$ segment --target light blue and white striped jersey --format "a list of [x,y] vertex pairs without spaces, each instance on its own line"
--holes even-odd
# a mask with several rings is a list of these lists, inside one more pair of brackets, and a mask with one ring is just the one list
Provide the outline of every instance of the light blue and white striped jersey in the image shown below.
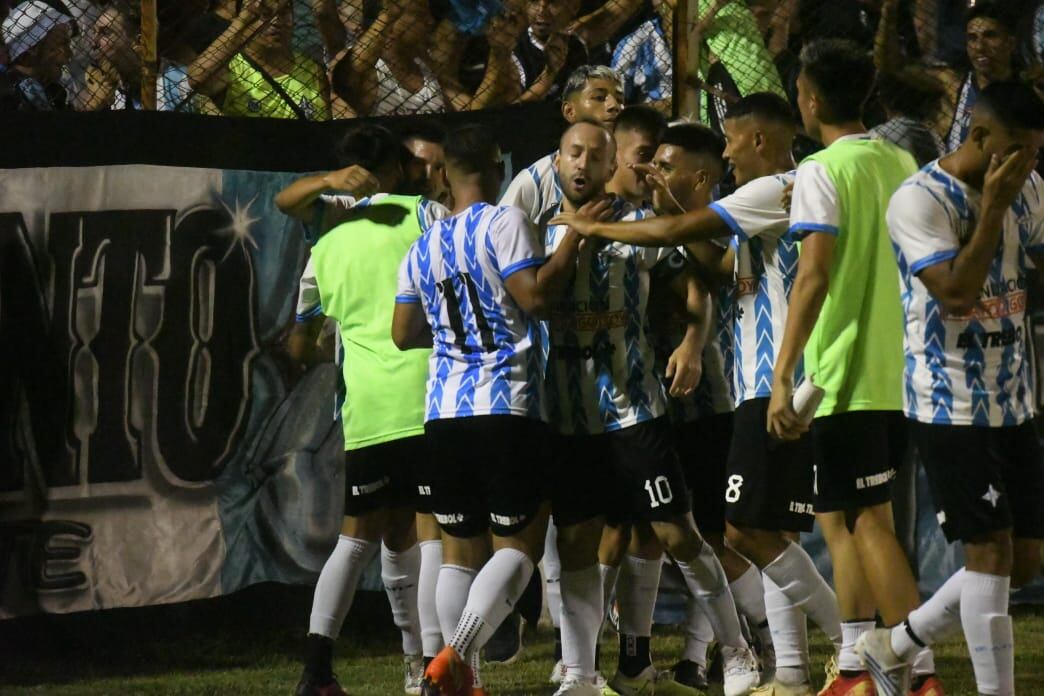
[[[649,290],[649,270],[672,254],[673,249],[655,249],[599,240],[582,251],[577,261],[577,270],[561,301],[553,308],[549,325],[548,392],[550,396],[549,413],[553,425],[565,434],[594,434],[622,429],[665,414],[665,397],[655,369],[653,348],[648,335],[647,305]],[[625,221],[642,219],[646,214],[620,199],[615,199],[613,220]],[[568,231],[563,225],[545,228],[545,247],[548,255],[555,251]]]
[[541,419],[544,364],[539,322],[522,311],[506,289],[505,280],[522,269],[542,265],[545,256],[531,224],[517,208],[479,203],[451,217],[433,224],[411,247],[400,269],[397,303],[420,302],[432,329],[434,344],[429,367],[425,421],[483,415],[515,415]]
[[557,151],[540,159],[517,174],[508,187],[499,203],[503,205],[511,205],[521,209],[532,222],[539,227],[543,227],[557,209],[563,196],[559,178],[554,162]]
[[[747,183],[728,196],[710,204],[710,208],[720,216],[733,232],[731,244],[735,252],[735,284],[733,298],[733,368],[734,392],[737,406],[747,400],[771,397],[774,368],[785,325],[790,292],[796,275],[798,258],[798,244],[785,238],[789,225],[789,214],[782,206],[783,189],[794,181],[795,171],[762,177]],[[800,380],[800,366],[794,380]]]
[[1000,242],[975,309],[966,316],[950,316],[917,276],[925,268],[952,260],[973,233],[981,208],[981,194],[944,171],[935,161],[912,176],[893,194],[886,216],[898,263],[905,322],[904,410],[908,418],[927,423],[997,427],[1021,424],[1034,415],[1033,378],[1025,317],[1027,294],[1026,270],[1032,266],[1028,253],[1044,253],[1044,181],[1034,172],[1005,216]]

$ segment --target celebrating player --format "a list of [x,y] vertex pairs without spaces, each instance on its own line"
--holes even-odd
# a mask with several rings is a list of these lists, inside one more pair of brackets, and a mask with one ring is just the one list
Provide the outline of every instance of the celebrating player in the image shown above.
[[902,624],[865,635],[859,642],[880,695],[907,694],[908,664],[924,646],[932,644],[961,623],[967,641],[979,694],[1014,695],[1014,637],[1008,609],[1009,588],[1030,580],[1040,568],[1041,540],[1044,536],[1044,466],[1034,416],[1033,361],[1026,341],[1026,269],[1044,263],[1044,183],[1034,170],[1038,150],[1044,142],[1044,105],[1030,86],[1015,82],[994,82],[983,90],[975,107],[968,137],[958,150],[913,175],[894,195],[888,209],[888,221],[900,268],[905,316],[904,410],[928,478],[939,521],[949,542],[962,541],[966,564]]

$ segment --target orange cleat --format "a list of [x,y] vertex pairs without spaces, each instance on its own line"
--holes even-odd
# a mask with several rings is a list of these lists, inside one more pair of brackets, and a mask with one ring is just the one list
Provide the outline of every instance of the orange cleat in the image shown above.
[[930,675],[921,683],[920,687],[915,689],[911,688],[910,696],[945,696],[945,692],[941,680],[935,675]]
[[471,696],[487,696],[486,690],[482,687],[473,687],[471,692]]
[[454,648],[447,646],[429,663],[424,675],[424,688],[421,693],[443,696],[479,696],[485,691],[473,691],[473,676],[470,668]]
[[833,679],[828,681],[818,696],[875,696],[876,692],[873,681],[867,672],[862,672],[855,677],[846,677],[838,673]]

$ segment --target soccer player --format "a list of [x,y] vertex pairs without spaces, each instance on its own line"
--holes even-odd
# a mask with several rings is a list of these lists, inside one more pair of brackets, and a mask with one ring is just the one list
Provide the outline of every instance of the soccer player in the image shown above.
[[907,694],[908,663],[926,645],[931,645],[961,623],[971,657],[979,694],[1014,695],[1014,640],[1008,608],[1009,588],[1030,580],[1040,567],[1041,540],[1044,536],[1044,465],[1034,415],[1033,360],[1025,314],[1028,267],[1044,265],[1044,182],[1034,171],[1038,149],[1044,144],[1044,104],[1028,84],[994,81],[979,94],[967,139],[958,150],[916,173],[891,197],[887,220],[900,268],[905,326],[904,410],[930,484],[938,519],[949,542],[962,541],[966,564],[900,625],[864,635],[857,646],[863,653],[880,695]]
[[401,141],[412,157],[405,166],[405,175],[412,187],[426,197],[444,205],[451,205],[449,191],[443,174],[444,166],[444,155],[442,143],[446,133],[437,125],[422,122],[405,132]]
[[613,131],[616,144],[616,171],[606,187],[607,191],[623,199],[636,208],[651,206],[651,192],[643,173],[630,165],[647,164],[651,162],[667,126],[666,118],[658,111],[648,106],[636,105],[627,107],[621,111]]
[[[734,603],[719,561],[695,529],[681,468],[673,447],[663,391],[654,372],[652,349],[646,330],[646,307],[650,271],[670,256],[670,250],[643,249],[632,245],[592,243],[578,257],[575,276],[563,301],[554,307],[549,324],[548,390],[557,397],[550,400],[551,420],[563,434],[556,442],[552,500],[561,560],[563,659],[568,672],[557,694],[575,696],[595,695],[595,646],[603,612],[597,552],[606,512],[615,509],[628,513],[635,521],[634,533],[644,540],[654,536],[674,557],[689,589],[700,598],[714,621],[715,632],[724,647],[726,695],[747,694],[758,682],[756,663],[742,635]],[[615,161],[612,136],[602,124],[583,122],[572,125],[562,137],[556,166],[563,190],[562,211],[576,212],[580,206],[604,199]],[[685,341],[670,358],[668,368],[675,393],[690,393],[698,380],[703,338],[702,293],[688,274],[680,273],[676,286],[685,297],[690,319]],[[639,674],[628,675],[619,670],[609,685],[620,694],[656,690],[656,670],[650,665]],[[572,232],[560,224],[546,228],[545,245],[552,252],[568,242]],[[622,201],[614,202],[614,219],[641,218],[643,214]]]
[[[623,95],[621,81],[617,73],[607,66],[586,65],[578,68],[570,75],[563,90],[561,111],[564,118],[570,124],[587,119],[598,121],[612,131],[623,106]],[[550,153],[517,174],[500,201],[500,205],[512,205],[522,209],[529,219],[540,226],[550,217],[544,217],[559,204],[562,198],[562,189],[554,164],[557,153]]]
[[[543,352],[537,318],[563,289],[574,265],[580,237],[568,233],[557,253],[547,260],[529,221],[518,208],[492,205],[504,175],[500,152],[488,129],[467,125],[450,133],[445,140],[446,174],[456,204],[451,217],[427,229],[413,245],[401,264],[392,329],[393,341],[403,350],[434,344],[429,367],[425,432],[437,466],[431,469],[432,509],[443,531],[443,564],[438,583],[439,616],[447,646],[429,665],[424,678],[429,688],[447,696],[470,691],[477,652],[508,614],[526,586],[543,549],[548,513],[539,469],[548,463],[548,432],[542,417]],[[489,530],[492,534],[492,557],[486,561]]]
[[912,155],[888,142],[869,137],[862,122],[862,108],[874,83],[874,66],[861,49],[851,42],[829,39],[808,44],[802,52],[798,80],[798,103],[806,133],[827,147],[804,160],[797,169],[790,215],[790,232],[803,241],[782,338],[778,345],[767,419],[768,430],[781,440],[797,440],[808,428],[792,408],[796,372],[803,357],[805,375],[826,391],[811,426],[815,483],[813,505],[833,562],[835,587],[842,619],[842,645],[838,659],[839,672],[826,691],[831,696],[871,693],[873,684],[853,646],[861,633],[872,629],[877,611],[888,625],[900,622],[920,601],[910,567],[894,535],[891,506],[891,483],[906,448],[906,430],[902,415],[902,320],[897,267],[887,236],[885,210],[889,197],[916,168]]
[[[436,654],[440,644],[431,644],[431,632],[422,632],[418,610],[418,580],[421,570],[421,550],[417,547],[414,520],[415,511],[427,512],[414,465],[431,457],[423,440],[424,386],[427,375],[428,351],[399,352],[392,343],[388,330],[392,315],[390,304],[373,301],[382,294],[394,294],[397,270],[402,257],[422,231],[448,211],[417,196],[379,195],[346,206],[340,223],[323,235],[313,248],[301,282],[296,325],[290,340],[290,354],[305,367],[317,362],[316,343],[326,316],[338,321],[344,354],[343,371],[348,394],[341,411],[345,442],[345,508],[340,537],[317,582],[309,625],[307,660],[296,694],[304,696],[343,694],[332,673],[332,647],[350,607],[362,572],[380,549],[382,575],[397,626],[402,629],[406,693],[420,693],[423,653]],[[342,153],[359,168],[379,173],[381,186],[394,191],[402,184],[401,145],[387,129],[368,125],[351,133],[342,144]],[[345,182],[335,174],[328,185],[337,189]]]
[[[775,443],[766,436],[764,422],[777,344],[786,318],[789,292],[796,271],[797,249],[784,238],[790,220],[781,203],[783,189],[794,179],[791,147],[795,131],[790,107],[785,100],[771,93],[755,93],[737,101],[726,113],[723,124],[727,140],[725,151],[739,186],[735,193],[709,205],[694,205],[687,214],[614,225],[584,221],[570,221],[582,233],[630,243],[666,246],[732,236],[729,268],[735,275],[735,294],[728,307],[735,337],[733,374],[737,405],[735,428],[728,457],[728,486],[718,489],[723,518],[728,514],[730,543],[764,570],[765,606],[776,657],[775,681],[764,686],[763,694],[811,694],[805,613],[839,646],[841,632],[835,596],[800,545],[789,542],[787,532],[808,531],[812,522],[812,485],[807,436],[795,443]],[[744,604],[739,570],[723,556],[738,604]],[[683,192],[671,185],[672,197],[680,198]],[[662,167],[663,176],[674,175]]]

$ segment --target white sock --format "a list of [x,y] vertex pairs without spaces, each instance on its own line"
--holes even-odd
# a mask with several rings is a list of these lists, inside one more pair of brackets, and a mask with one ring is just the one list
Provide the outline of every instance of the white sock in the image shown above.
[[751,630],[755,632],[762,641],[772,642],[772,638],[766,615],[765,590],[760,570],[755,565],[750,564],[745,572],[729,585],[731,591],[738,610],[746,619]]
[[443,647],[443,638],[438,616],[436,597],[436,589],[442,561],[442,542],[437,540],[420,542],[421,562],[418,586],[418,611],[420,622],[424,657],[435,657]]
[[703,667],[707,667],[707,651],[714,638],[712,625],[701,603],[693,597],[688,596],[686,606],[685,642],[683,653],[683,659],[691,661]]
[[361,575],[376,553],[379,544],[341,535],[332,553],[325,563],[316,585],[309,625],[309,633],[336,639],[350,607]]
[[649,560],[627,554],[623,559],[617,584],[617,598],[619,613],[619,632],[624,635],[643,637],[650,637],[653,623],[653,614],[658,591],[662,564],[661,559]]
[[675,560],[690,591],[701,601],[712,624],[715,636],[723,646],[738,648],[749,647],[742,633],[734,599],[729,589],[723,568],[709,544],[704,543],[696,557],[687,562]]
[[480,670],[481,665],[480,660],[480,650],[474,650],[470,659],[470,665],[472,670],[473,682],[473,688],[478,689],[482,688],[483,686]]
[[932,649],[926,647],[919,651],[915,657],[912,664],[912,674],[914,678],[935,674],[936,670],[934,660],[934,655]]
[[[911,612],[905,622],[893,627],[891,635],[891,646],[896,655],[908,662],[920,653],[923,647],[934,645],[959,626],[961,619],[960,612],[962,587],[965,579],[965,569],[962,568],[949,578],[937,592],[919,607]],[[914,636],[910,635],[911,630]]]
[[1009,696],[1014,694],[1014,642],[1011,619],[1008,613],[1010,578],[966,570],[961,593],[961,621],[973,665],[978,691],[989,696]]
[[763,574],[773,580],[776,585],[787,597],[793,605],[805,613],[827,636],[835,646],[835,650],[840,651],[842,643],[842,635],[839,610],[836,595],[817,570],[812,560],[800,545],[790,542],[785,551],[763,569]]
[[561,629],[561,610],[562,606],[560,580],[561,574],[561,564],[557,546],[557,529],[554,524],[549,524],[545,542],[544,555],[542,561],[544,573],[548,615],[555,629]]
[[512,611],[518,599],[525,589],[534,570],[534,564],[524,552],[511,548],[503,548],[494,553],[475,578],[469,592],[467,602],[453,637],[448,643],[466,660],[470,660],[472,654],[484,645],[503,621]]
[[617,566],[612,566],[600,563],[599,568],[602,589],[603,605],[607,616],[609,610],[610,604],[614,589],[616,589],[618,578],[622,569]]
[[807,624],[806,615],[791,603],[789,599],[769,576],[765,575],[763,579],[765,591],[765,606],[776,657],[776,680],[791,687],[810,682]]
[[454,633],[467,603],[470,588],[476,576],[478,571],[463,566],[443,564],[440,569],[436,591],[436,601],[439,621],[444,641],[447,645]]
[[873,630],[876,626],[874,621],[841,622],[842,638],[842,644],[838,658],[838,668],[843,671],[865,671],[866,667],[861,659],[854,649],[856,641],[863,633]]
[[595,675],[595,650],[599,628],[602,622],[601,589],[598,565],[592,565],[587,568],[575,571],[561,571],[562,604],[562,638],[563,660],[568,675],[587,680],[593,679]]
[[418,588],[421,560],[420,549],[416,544],[402,552],[392,551],[382,544],[381,555],[382,579],[391,607],[394,622],[402,634],[403,655],[418,656],[422,654],[421,632],[418,608]]

